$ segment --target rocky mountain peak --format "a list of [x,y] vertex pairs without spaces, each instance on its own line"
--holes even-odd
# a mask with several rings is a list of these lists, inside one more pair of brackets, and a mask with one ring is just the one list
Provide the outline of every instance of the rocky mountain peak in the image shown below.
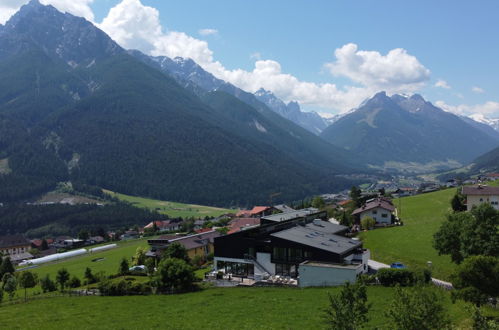
[[1,34],[2,56],[15,55],[27,49],[36,49],[41,50],[51,58],[61,60],[73,68],[82,65],[89,66],[104,58],[125,51],[102,31],[83,18],[60,12],[52,6],[42,4],[37,0],[32,0],[21,8],[6,24]]

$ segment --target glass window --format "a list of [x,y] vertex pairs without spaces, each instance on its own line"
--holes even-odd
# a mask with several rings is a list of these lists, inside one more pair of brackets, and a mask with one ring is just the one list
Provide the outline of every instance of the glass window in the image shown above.
[[382,216],[383,218],[387,218],[389,216],[385,213],[383,213]]
[[286,249],[284,248],[274,247],[273,252],[273,259],[281,260],[285,260],[286,258]]
[[373,214],[377,214],[377,210],[373,210],[372,213]]

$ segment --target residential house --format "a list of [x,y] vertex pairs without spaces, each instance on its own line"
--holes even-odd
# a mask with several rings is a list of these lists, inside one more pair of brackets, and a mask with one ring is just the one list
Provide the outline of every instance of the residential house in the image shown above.
[[120,240],[126,240],[135,239],[139,238],[139,232],[138,232],[134,230],[127,230],[129,231],[125,231],[120,237]]
[[91,236],[93,237],[89,237],[86,242],[89,244],[97,244],[104,243],[105,241],[104,237],[100,236]]
[[194,225],[193,229],[196,230],[202,229],[204,226],[206,221],[202,219],[199,219],[194,221]]
[[218,237],[222,234],[215,230],[210,230],[212,231],[182,237],[162,236],[155,239],[149,239],[148,242],[151,248],[147,255],[153,257],[160,258],[163,251],[171,244],[176,242],[184,246],[187,251],[189,258],[193,258],[197,256],[205,257],[214,251],[213,245],[214,241],[214,238]]
[[483,185],[478,185],[476,186],[464,186],[462,189],[462,194],[466,196],[466,200],[467,210],[471,210],[473,206],[477,206],[483,203],[489,203],[497,210],[499,210],[499,187],[494,187]]
[[246,229],[255,227],[260,225],[260,218],[235,218],[229,222],[228,227],[229,229],[228,234],[231,234],[242,230],[246,230]]
[[254,206],[253,209],[249,210],[240,210],[236,215],[236,217],[249,217],[260,218],[264,216],[270,215],[274,213],[280,211],[270,206]]
[[309,219],[305,215],[293,218],[289,217],[285,220],[271,221],[256,227],[215,238],[214,271],[229,274],[234,277],[250,278],[259,281],[271,276],[282,276],[297,279],[299,286],[311,286],[340,285],[347,281],[354,282],[359,274],[367,272],[367,262],[369,258],[369,252],[363,249],[361,241],[350,239],[342,235],[349,229],[340,225],[336,225],[320,219]]
[[9,256],[12,262],[16,263],[26,259],[30,259],[34,257],[28,252],[31,248],[31,242],[22,235],[20,234],[13,235],[0,236],[0,252],[5,256]]
[[144,225],[144,230],[153,228],[155,224],[158,231],[161,232],[173,231],[177,231],[181,229],[182,222],[178,221],[166,220],[162,220],[164,221],[158,220],[160,221],[155,221],[151,222],[145,226]]
[[364,217],[370,217],[374,219],[376,223],[381,224],[389,224],[393,223],[396,217],[396,209],[392,202],[389,199],[380,197],[368,200],[363,206],[353,211],[352,215],[357,218],[359,223]]

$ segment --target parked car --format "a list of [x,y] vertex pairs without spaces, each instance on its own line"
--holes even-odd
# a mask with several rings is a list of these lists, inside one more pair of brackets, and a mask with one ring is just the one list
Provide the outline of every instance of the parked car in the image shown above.
[[399,269],[403,269],[408,268],[405,265],[400,262],[395,262],[391,264],[390,267],[392,268]]
[[145,265],[137,265],[129,268],[129,271],[133,273],[144,273],[148,270],[147,269]]

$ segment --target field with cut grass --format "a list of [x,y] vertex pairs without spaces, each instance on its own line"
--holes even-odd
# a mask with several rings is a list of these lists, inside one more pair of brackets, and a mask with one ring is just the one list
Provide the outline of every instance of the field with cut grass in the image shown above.
[[226,213],[234,213],[238,211],[236,210],[227,209],[200,205],[179,203],[145,198],[126,195],[114,192],[105,189],[104,192],[116,198],[130,203],[135,206],[140,207],[147,208],[151,210],[156,210],[158,213],[165,214],[172,218],[178,217],[187,218],[187,217],[202,218],[209,216],[216,217]]
[[426,267],[428,261],[432,262],[433,276],[442,279],[448,279],[455,267],[449,256],[439,256],[437,251],[432,247],[433,235],[439,229],[441,224],[445,219],[447,213],[451,210],[450,201],[457,189],[453,188],[430,193],[396,199],[394,203],[399,211],[399,215],[404,222],[404,226],[380,229],[361,233],[365,246],[371,250],[371,259],[389,264],[396,261],[400,261],[410,267]]
[[[339,288],[312,288],[304,289],[282,288],[211,288],[198,292],[175,295],[168,295],[113,297],[61,297],[37,299],[21,304],[5,305],[0,308],[0,318],[4,329],[42,329],[55,328],[88,329],[307,329],[325,329],[322,317],[328,303],[327,292],[335,293]],[[383,314],[393,298],[394,288],[368,287],[368,297],[371,304],[369,329],[381,329],[386,327],[388,321]],[[469,325],[469,317],[464,304],[460,302],[452,305],[448,293],[444,293],[446,297],[445,303],[455,324],[461,326]]]

